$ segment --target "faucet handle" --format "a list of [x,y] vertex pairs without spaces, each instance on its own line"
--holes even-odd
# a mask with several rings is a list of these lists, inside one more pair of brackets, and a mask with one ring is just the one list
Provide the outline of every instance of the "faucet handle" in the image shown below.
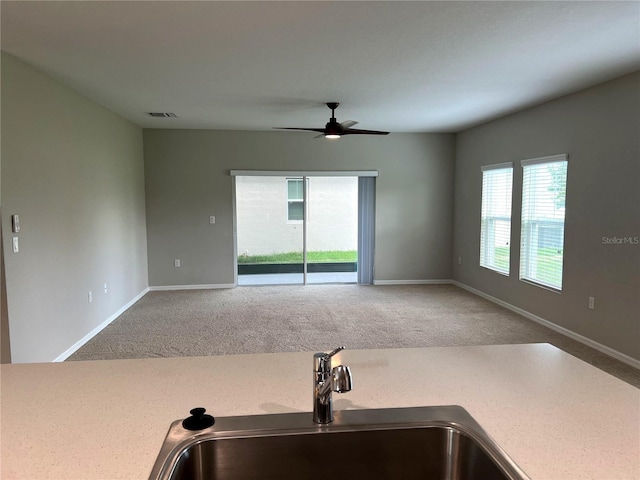
[[345,346],[340,346],[330,352],[324,354],[323,358],[326,360],[332,357],[341,351],[345,349]]
[[317,372],[323,372],[328,373],[331,367],[331,363],[330,359],[336,354],[346,348],[344,346],[340,346],[328,353],[323,352],[319,352],[314,354],[314,370]]

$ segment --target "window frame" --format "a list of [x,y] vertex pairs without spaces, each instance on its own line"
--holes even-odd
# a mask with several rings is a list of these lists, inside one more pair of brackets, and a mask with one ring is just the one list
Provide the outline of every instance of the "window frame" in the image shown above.
[[[558,293],[563,291],[565,243],[566,205],[566,192],[568,173],[568,154],[560,154],[551,156],[521,160],[522,174],[522,193],[520,237],[520,253],[519,280],[526,283]],[[555,207],[556,210],[562,210],[562,217],[560,221],[555,218],[546,218],[532,212],[544,208],[544,202],[535,198],[536,192],[530,192],[531,188],[538,189],[542,179],[538,178],[530,179],[528,175],[534,175],[532,167],[555,165],[565,164],[563,184],[562,186],[564,194],[562,208]],[[537,252],[533,255],[533,240],[537,243],[537,251],[541,250],[540,241],[540,228],[543,223],[551,223],[561,226],[560,234],[561,238],[559,270],[559,283],[547,281],[536,272],[540,254]],[[547,268],[553,264],[543,263],[544,272],[548,272]],[[549,199],[545,199],[546,203],[549,203]],[[536,264],[532,265],[533,260]],[[546,189],[550,192],[554,191]]]
[[[305,185],[303,177],[293,177],[291,178],[286,178],[286,214],[287,224],[300,224],[304,222],[305,216]],[[302,186],[302,198],[290,199],[290,190],[289,188],[290,182],[299,182]],[[302,219],[291,219],[291,211],[290,206],[295,203],[300,203],[302,206]]]
[[[497,164],[487,165],[481,167],[482,177],[481,198],[480,233],[480,242],[479,263],[480,267],[485,268],[501,275],[510,276],[512,220],[513,196],[513,162],[506,162]],[[495,220],[507,221],[507,217],[499,217],[495,215],[488,215],[484,213],[490,209],[491,196],[497,193],[498,184],[492,184],[490,191],[485,188],[488,184],[489,172],[494,173],[502,170],[509,171],[510,175],[507,183],[509,196],[507,209],[508,215],[508,239],[507,244],[508,250],[506,270],[495,263]],[[492,229],[488,225],[494,225]]]

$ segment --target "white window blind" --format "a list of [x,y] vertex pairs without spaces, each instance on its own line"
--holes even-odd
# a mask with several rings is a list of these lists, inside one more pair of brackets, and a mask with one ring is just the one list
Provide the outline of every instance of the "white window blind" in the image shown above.
[[509,275],[512,190],[513,167],[511,163],[482,166],[482,196],[481,217],[480,266],[494,270],[505,275]]
[[564,242],[564,227],[567,169],[567,154],[522,161],[523,173],[521,240],[520,279],[532,282],[558,290],[562,290],[562,281]]

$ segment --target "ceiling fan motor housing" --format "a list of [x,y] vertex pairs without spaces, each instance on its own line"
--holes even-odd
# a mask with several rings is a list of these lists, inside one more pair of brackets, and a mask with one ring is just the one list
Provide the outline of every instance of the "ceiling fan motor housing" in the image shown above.
[[336,135],[342,135],[344,131],[344,128],[339,124],[335,118],[331,118],[329,122],[325,124],[325,135],[329,134]]

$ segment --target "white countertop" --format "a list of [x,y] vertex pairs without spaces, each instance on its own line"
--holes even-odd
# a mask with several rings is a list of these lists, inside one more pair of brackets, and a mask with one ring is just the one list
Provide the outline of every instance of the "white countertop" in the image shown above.
[[[187,416],[192,407],[203,406],[214,416],[244,415],[312,411],[312,352],[298,353],[5,365],[1,368],[1,479],[147,479],[171,422]],[[373,350],[345,350],[334,358],[334,365],[345,363],[353,372],[354,390],[342,395],[334,394],[334,409],[345,409],[448,405],[462,405],[532,479],[625,479],[640,480],[640,390],[550,345],[549,344]]]

